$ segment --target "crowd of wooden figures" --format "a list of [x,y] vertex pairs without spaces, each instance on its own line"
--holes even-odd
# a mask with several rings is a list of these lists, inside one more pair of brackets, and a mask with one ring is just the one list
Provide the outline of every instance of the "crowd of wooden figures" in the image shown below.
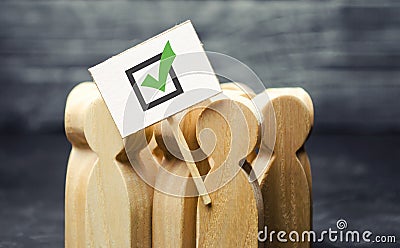
[[[173,142],[172,131],[162,127],[163,121],[122,139],[95,84],[90,81],[76,86],[68,96],[65,113],[65,130],[72,147],[68,163],[65,194],[65,246],[69,248],[90,247],[252,247],[310,247],[310,242],[295,242],[279,243],[276,239],[260,242],[257,234],[267,226],[268,231],[302,232],[312,229],[311,168],[304,146],[313,125],[313,105],[310,97],[302,88],[275,88],[266,90],[270,100],[260,109],[261,118],[255,113],[251,99],[259,96],[243,85],[231,83],[221,84],[225,96],[229,97],[206,101],[184,114],[177,114],[171,118],[179,118],[179,126],[190,149],[209,150],[207,157],[195,163],[208,190],[211,184],[215,190],[208,191],[212,204],[205,205],[196,195],[184,197],[189,190],[193,190],[193,180],[182,180],[178,182],[177,178],[191,178],[186,164],[174,151],[180,142]],[[143,179],[136,167],[162,168],[163,173],[152,173],[154,185]],[[168,194],[169,189],[182,195]]]

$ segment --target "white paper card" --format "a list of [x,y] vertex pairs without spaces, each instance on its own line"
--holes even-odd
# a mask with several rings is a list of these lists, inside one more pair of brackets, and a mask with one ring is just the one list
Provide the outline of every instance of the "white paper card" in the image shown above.
[[89,69],[113,118],[120,133],[123,138],[142,129],[192,106],[221,92],[218,80],[211,66],[204,50],[191,22],[187,21],[168,30]]

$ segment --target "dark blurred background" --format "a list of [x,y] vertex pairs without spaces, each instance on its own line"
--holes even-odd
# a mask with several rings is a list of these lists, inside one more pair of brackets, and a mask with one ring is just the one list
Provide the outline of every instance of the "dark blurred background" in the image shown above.
[[[0,2],[0,111],[0,247],[63,247],[63,196],[66,165],[70,147],[64,135],[63,126],[63,115],[67,93],[79,82],[91,80],[88,68],[177,24],[190,18],[197,30],[206,50],[227,54],[242,61],[255,71],[268,87],[300,86],[306,89],[313,99],[315,108],[315,127],[307,146],[312,165],[314,196],[314,227],[317,231],[335,227],[336,220],[345,218],[352,230],[369,230],[382,234],[395,234],[400,243],[400,187],[398,182],[400,150],[400,1],[272,1],[264,2],[186,1],[182,2],[170,1],[131,2],[119,1],[13,1]],[[313,247],[377,247],[371,244],[318,243]],[[386,243],[383,247],[395,247]]]

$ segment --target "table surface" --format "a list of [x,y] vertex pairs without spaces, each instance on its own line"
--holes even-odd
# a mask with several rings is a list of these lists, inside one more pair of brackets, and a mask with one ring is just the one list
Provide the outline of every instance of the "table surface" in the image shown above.
[[[374,234],[387,235],[395,235],[399,244],[400,230],[400,186],[398,179],[400,172],[400,167],[397,167],[400,160],[400,136],[365,136],[313,135],[307,143],[307,150],[311,159],[313,178],[313,228],[317,233],[329,228],[336,229],[336,220],[343,219],[349,224],[347,230],[371,230]],[[2,135],[0,141],[0,247],[62,247],[64,240],[64,188],[66,167],[70,146],[64,135]],[[376,244],[327,242],[315,243],[312,247],[376,247]],[[385,244],[381,247],[396,247],[392,244]]]

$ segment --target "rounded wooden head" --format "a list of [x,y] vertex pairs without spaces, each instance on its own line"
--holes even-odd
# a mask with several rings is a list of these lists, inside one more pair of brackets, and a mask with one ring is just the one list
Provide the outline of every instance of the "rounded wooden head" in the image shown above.
[[[96,86],[93,82],[86,82],[78,85],[72,90],[67,99],[65,114],[65,129],[67,137],[72,144],[76,146],[90,146],[92,150],[99,154],[104,152],[111,153],[116,155],[124,149],[124,145],[121,137],[102,97]],[[142,130],[125,138],[124,140],[128,151],[138,152],[146,146],[152,135],[152,126],[145,129],[147,130]]]
[[235,94],[235,93],[239,95],[247,98],[250,99],[256,95],[254,91],[249,87],[246,85],[242,83],[230,82],[232,83],[225,83],[221,84],[221,89],[229,94]]
[[208,151],[212,150],[211,157],[213,158],[216,167],[220,166],[228,157],[238,158],[239,160],[247,156],[255,147],[257,145],[259,132],[259,124],[253,110],[251,101],[243,97],[237,96],[235,100],[231,99],[224,99],[218,100],[212,103],[203,111],[202,111],[198,121],[196,130],[197,138],[201,148]]
[[80,147],[84,146],[88,146],[84,130],[84,122],[86,110],[92,101],[98,97],[99,93],[96,86],[93,82],[85,82],[79,84],[72,89],[68,96],[66,104],[65,113],[65,129],[66,135],[69,141],[75,146]]
[[104,155],[101,153],[108,153],[117,154],[124,148],[122,138],[109,112],[103,99],[99,93],[99,96],[93,101],[91,103],[85,117],[85,132],[87,135],[88,142],[90,146],[99,156]]
[[[290,151],[297,151],[304,143],[310,132],[313,122],[312,103],[307,93],[302,88],[278,88],[276,89],[271,89],[267,90],[269,96],[272,104],[265,107],[263,111],[264,121],[272,121],[270,117],[274,115],[277,129],[276,131],[275,152],[279,152],[278,147],[284,147]],[[269,131],[267,130],[265,139],[268,140]],[[267,122],[264,126],[268,126]]]
[[102,97],[100,96],[93,101],[88,112],[86,117],[85,128],[86,132],[88,135],[88,142],[92,149],[97,152],[107,151],[107,153],[117,154],[121,152],[125,153],[125,147],[127,152],[137,153],[148,145],[152,135],[153,129],[151,126],[130,135],[122,139],[120,134]]
[[223,247],[257,247],[257,234],[258,224],[262,225],[262,213],[261,194],[258,188],[258,182],[249,183],[249,176],[241,167],[240,161],[248,155],[255,147],[258,139],[259,123],[251,107],[251,100],[238,96],[235,100],[231,99],[221,99],[210,104],[201,114],[197,123],[196,133],[201,147],[206,150],[213,148],[210,158],[214,161],[214,165],[204,180],[205,185],[211,197],[211,206],[205,206],[199,201],[197,211],[198,221],[197,225],[198,233],[198,247],[218,247],[224,243]]

